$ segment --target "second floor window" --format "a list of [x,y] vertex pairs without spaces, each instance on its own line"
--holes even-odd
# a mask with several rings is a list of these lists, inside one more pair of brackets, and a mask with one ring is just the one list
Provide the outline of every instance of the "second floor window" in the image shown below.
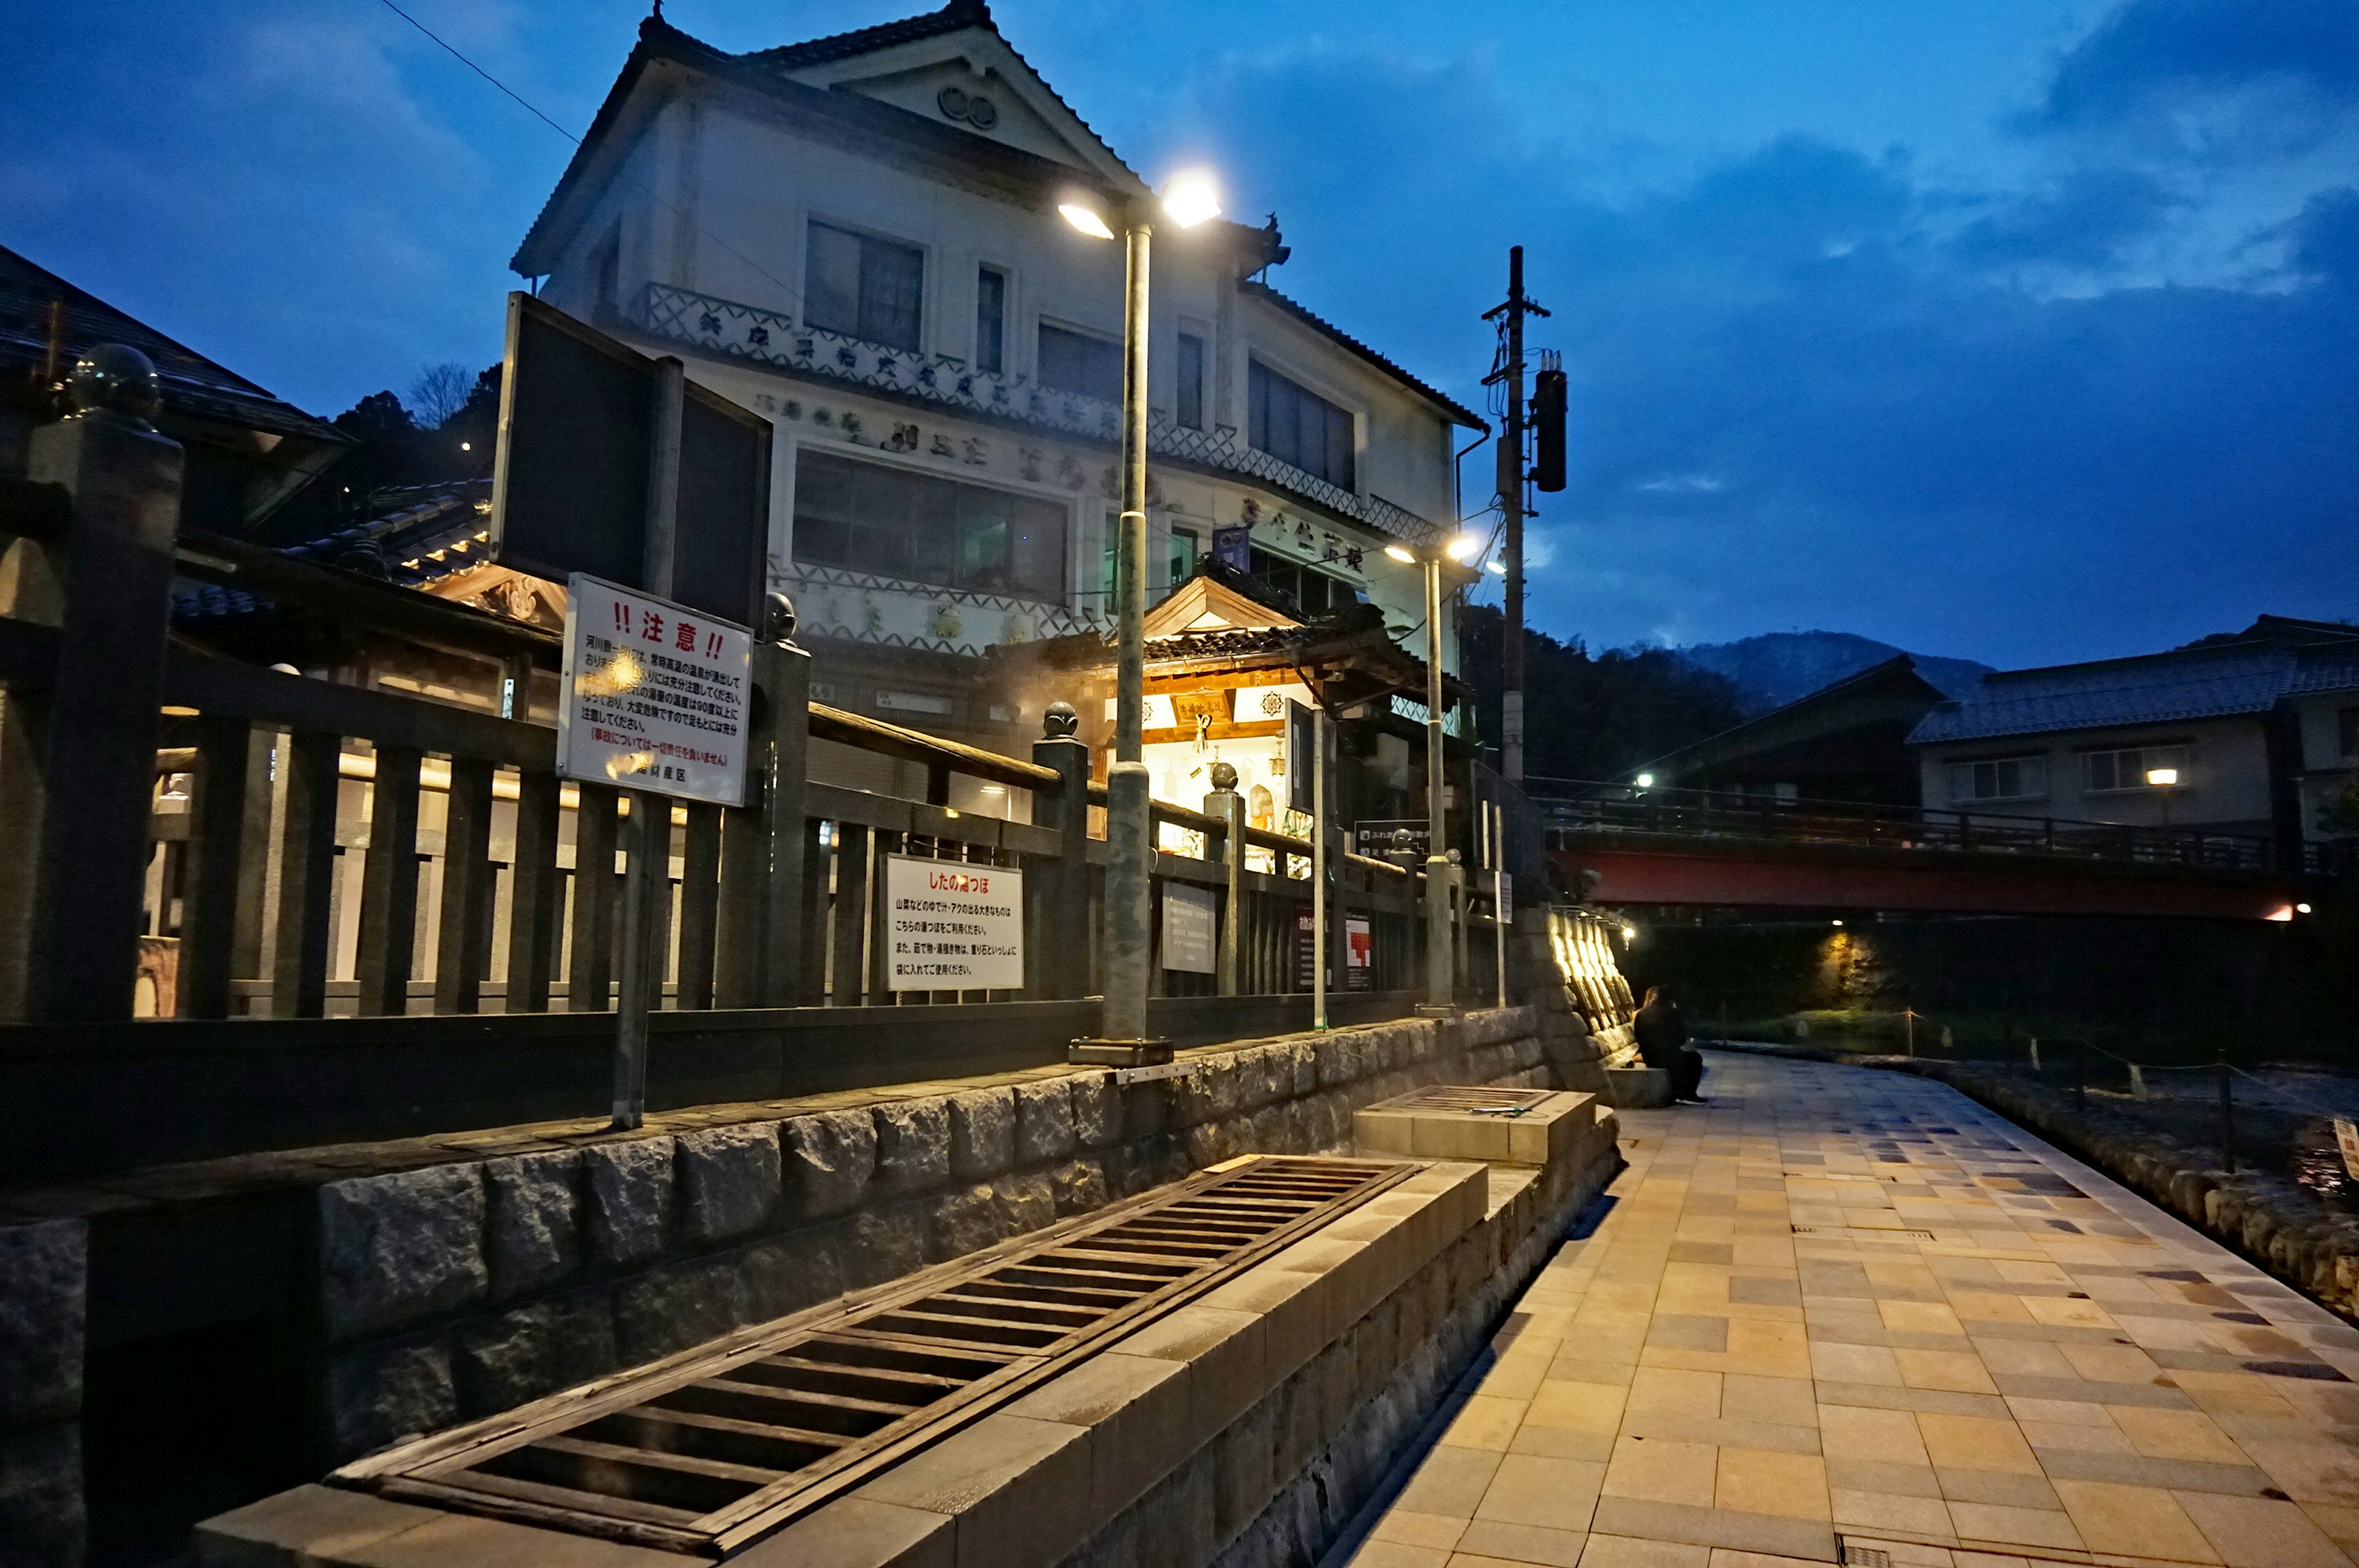
[[1038,380],[1043,386],[1087,395],[1119,404],[1122,397],[1122,345],[1118,342],[1043,322],[1039,328]]
[[1331,615],[1359,600],[1358,591],[1350,584],[1313,568],[1254,546],[1250,554],[1250,576],[1288,595],[1306,617]]
[[2184,786],[2191,781],[2188,770],[2188,747],[2178,745],[2082,752],[2083,787],[2089,794]]
[[975,346],[973,364],[976,371],[995,373],[1005,372],[1005,340],[1006,274],[987,265],[978,270]]
[[2337,714],[2339,756],[2345,759],[2359,757],[2359,708],[2343,708]]
[[1177,367],[1178,371],[1176,423],[1182,427],[1197,430],[1204,429],[1203,404],[1204,340],[1198,335],[1183,332],[1178,335]]
[[808,326],[913,352],[919,348],[924,257],[919,249],[817,222],[810,224],[804,295],[805,319]]
[[1067,508],[1061,503],[807,449],[799,453],[796,472],[794,557],[799,562],[940,587],[1061,603],[1066,600]]
[[1354,448],[1352,415],[1256,360],[1250,365],[1248,393],[1248,437],[1251,447],[1349,492],[1355,489]]
[[1951,800],[1953,804],[2041,798],[2048,793],[2045,759],[2037,755],[1972,762],[1951,762],[1948,767]]

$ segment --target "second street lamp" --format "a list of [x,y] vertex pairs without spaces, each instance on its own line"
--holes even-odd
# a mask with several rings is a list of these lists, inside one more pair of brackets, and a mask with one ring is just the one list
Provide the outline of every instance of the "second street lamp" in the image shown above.
[[1464,566],[1480,553],[1485,542],[1478,534],[1465,533],[1415,547],[1402,543],[1386,546],[1386,555],[1398,562],[1422,567],[1425,601],[1427,683],[1426,761],[1429,847],[1426,867],[1426,1001],[1419,1010],[1425,1012],[1452,1012],[1457,1002],[1446,828],[1441,621],[1442,579],[1445,568],[1451,573],[1453,589],[1478,579],[1480,573]]
[[[1125,265],[1124,369],[1122,381],[1120,512],[1116,535],[1113,615],[1117,641],[1115,731],[1107,778],[1107,860],[1103,1011],[1098,1040],[1075,1043],[1072,1059],[1132,1065],[1169,1057],[1169,1045],[1148,1036],[1147,999],[1151,982],[1151,783],[1143,757],[1144,617],[1146,609],[1147,363],[1150,222],[1136,202],[1125,213]],[[1191,171],[1169,181],[1163,201],[1166,216],[1182,229],[1218,216],[1221,208],[1210,177]],[[1079,232],[1102,240],[1116,237],[1104,211],[1084,195],[1060,202],[1058,211]]]

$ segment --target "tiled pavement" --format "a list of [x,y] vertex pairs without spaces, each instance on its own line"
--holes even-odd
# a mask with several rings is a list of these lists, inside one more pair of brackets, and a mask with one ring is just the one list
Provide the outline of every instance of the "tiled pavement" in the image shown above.
[[1767,1568],[1788,1559],[1947,1568],[2018,1568],[2047,1562],[2343,1568],[2359,1552],[2359,1334],[2135,1195],[1940,1085],[1893,1073],[1713,1053],[1707,1108],[1621,1113],[1628,1170],[1521,1299],[1440,1438],[1347,1561],[1358,1568]]

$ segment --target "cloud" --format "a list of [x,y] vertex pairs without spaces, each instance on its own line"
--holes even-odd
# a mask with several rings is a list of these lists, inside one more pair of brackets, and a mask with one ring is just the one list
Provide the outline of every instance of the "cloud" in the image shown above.
[[1959,258],[1971,265],[2000,266],[2032,265],[2053,267],[2102,268],[2122,261],[2134,246],[2155,234],[2183,203],[2161,179],[2143,170],[2119,168],[2085,168],[2070,170],[2046,188],[2005,199],[1963,226],[1951,243]]
[[2028,129],[2102,135],[2197,157],[2228,159],[2289,156],[2311,148],[2349,127],[2359,112],[2359,6],[2337,0],[2127,0],[2060,56],[2039,104],[2020,122]]

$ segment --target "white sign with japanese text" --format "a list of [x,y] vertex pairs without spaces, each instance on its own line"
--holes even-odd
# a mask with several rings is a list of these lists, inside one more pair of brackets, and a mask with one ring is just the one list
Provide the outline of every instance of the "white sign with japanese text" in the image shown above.
[[1212,890],[1168,881],[1163,888],[1163,968],[1175,971],[1211,974],[1216,972],[1216,900]]
[[579,573],[570,578],[559,719],[558,769],[561,776],[736,807],[745,802],[751,652],[749,631],[658,598]]
[[1018,989],[1025,986],[1023,873],[1016,869],[895,855],[886,858],[886,890],[890,989],[897,990]]

